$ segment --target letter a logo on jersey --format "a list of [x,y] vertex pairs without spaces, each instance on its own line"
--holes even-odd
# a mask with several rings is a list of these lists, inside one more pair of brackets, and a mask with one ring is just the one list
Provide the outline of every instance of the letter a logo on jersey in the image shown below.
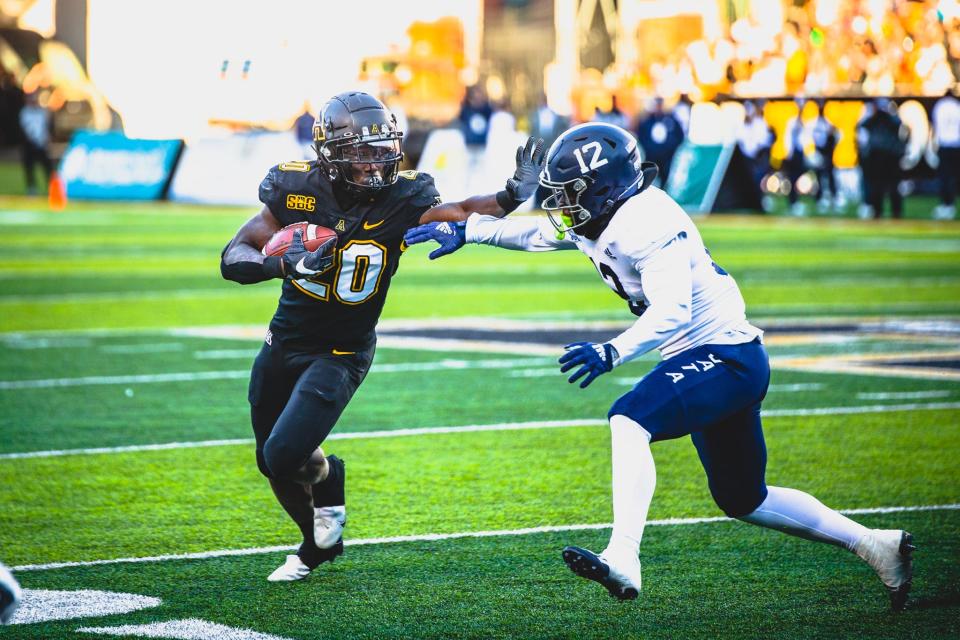
[[335,227],[335,230],[340,232],[344,232],[345,230],[345,221],[344,219],[340,219],[337,223]]

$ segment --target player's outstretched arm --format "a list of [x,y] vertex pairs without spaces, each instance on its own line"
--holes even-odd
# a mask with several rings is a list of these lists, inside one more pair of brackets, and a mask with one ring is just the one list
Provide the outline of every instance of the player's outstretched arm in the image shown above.
[[432,222],[464,222],[471,214],[476,213],[501,217],[513,211],[531,197],[536,191],[544,160],[544,142],[542,138],[537,138],[530,136],[523,146],[517,147],[515,173],[506,183],[504,190],[495,194],[472,196],[462,201],[445,203],[435,206],[424,213],[419,220],[420,224],[426,224]]
[[406,233],[404,240],[409,246],[432,240],[441,245],[429,255],[433,259],[455,252],[467,243],[486,244],[508,249],[538,252],[562,249],[575,249],[577,244],[563,237],[559,237],[543,216],[526,216],[502,218],[486,215],[472,214],[466,222],[432,222],[413,228]]

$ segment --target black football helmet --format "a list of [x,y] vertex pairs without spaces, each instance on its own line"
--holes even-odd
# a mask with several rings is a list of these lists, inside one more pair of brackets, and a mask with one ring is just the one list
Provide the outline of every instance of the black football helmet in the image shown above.
[[398,176],[399,163],[402,159],[402,133],[398,130],[396,118],[381,101],[364,92],[346,92],[337,95],[326,102],[313,125],[314,148],[326,176],[333,183],[339,183],[356,190],[375,190],[395,184]]

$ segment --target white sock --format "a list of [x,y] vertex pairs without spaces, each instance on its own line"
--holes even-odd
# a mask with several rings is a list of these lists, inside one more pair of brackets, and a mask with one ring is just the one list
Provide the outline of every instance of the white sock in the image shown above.
[[656,471],[650,447],[650,434],[636,422],[622,415],[616,415],[610,418],[612,461],[612,487],[614,522],[610,541],[605,552],[638,555],[641,540],[656,482]]
[[853,551],[856,544],[870,530],[834,510],[827,507],[811,495],[794,489],[768,486],[768,496],[756,510],[740,519],[747,522],[811,540],[830,543]]

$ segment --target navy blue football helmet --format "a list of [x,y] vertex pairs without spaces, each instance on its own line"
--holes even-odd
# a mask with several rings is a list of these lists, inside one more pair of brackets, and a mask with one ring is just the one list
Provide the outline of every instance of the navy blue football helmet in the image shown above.
[[630,133],[615,125],[599,122],[590,122],[573,127],[562,134],[553,144],[547,153],[545,165],[540,177],[540,185],[552,192],[541,204],[558,232],[562,233],[599,222],[615,213],[618,205],[651,184],[657,173],[656,164],[643,162],[637,141]]

